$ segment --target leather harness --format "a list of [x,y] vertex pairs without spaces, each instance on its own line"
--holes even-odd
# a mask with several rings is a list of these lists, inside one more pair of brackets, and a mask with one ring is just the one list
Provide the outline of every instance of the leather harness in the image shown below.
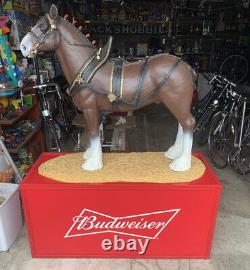
[[97,71],[107,60],[109,56],[111,49],[113,37],[109,37],[109,39],[107,43],[104,47],[103,49],[95,50],[94,52],[87,60],[83,65],[79,71],[76,77],[76,78],[71,85],[67,90],[67,93],[71,96],[76,88],[80,85],[84,88],[85,84],[90,82],[94,75]]
[[112,76],[112,85],[111,89],[114,96],[114,97],[121,98],[122,98],[122,92],[121,90],[123,82],[122,74],[123,72],[123,66],[124,62],[123,59],[119,58],[114,60],[114,66]]
[[67,90],[67,92],[70,96],[74,96],[75,93],[79,92],[85,88],[87,88],[97,93],[107,96],[110,102],[116,102],[125,104],[133,107],[137,107],[144,102],[149,98],[154,95],[156,91],[162,87],[170,78],[175,69],[178,65],[181,60],[179,57],[165,77],[162,80],[142,101],[141,96],[142,88],[147,72],[147,66],[149,58],[146,57],[140,71],[139,81],[135,93],[135,95],[132,101],[126,101],[123,97],[122,93],[123,85],[123,69],[125,61],[121,58],[117,58],[113,60],[113,66],[111,74],[111,84],[110,91],[97,87],[91,83],[91,80],[99,68],[108,60],[111,49],[112,43],[112,37],[110,37],[107,43],[102,50],[95,50],[93,54],[87,60],[79,71],[74,81],[71,85]]
[[[113,74],[112,81],[112,91],[111,93],[105,89],[98,87],[90,82],[88,83],[83,83],[77,84],[73,87],[71,91],[70,96],[72,96],[76,93],[82,91],[85,87],[97,93],[107,96],[110,102],[116,102],[125,104],[136,108],[145,102],[157,92],[170,78],[172,74],[183,59],[178,58],[164,78],[160,82],[157,86],[150,91],[149,94],[142,98],[141,97],[142,87],[147,71],[147,64],[149,58],[145,58],[145,61],[142,66],[141,69],[139,80],[135,94],[135,95],[132,101],[126,101],[122,96],[121,90],[122,88],[122,76],[121,65],[120,61],[125,62],[121,59],[116,59],[117,64],[119,60],[119,68],[116,69],[120,71],[114,72],[115,66],[114,66],[112,74]],[[114,88],[113,84],[114,79],[116,82]],[[117,72],[121,75],[115,75],[118,77],[114,78],[115,74],[119,74]]]

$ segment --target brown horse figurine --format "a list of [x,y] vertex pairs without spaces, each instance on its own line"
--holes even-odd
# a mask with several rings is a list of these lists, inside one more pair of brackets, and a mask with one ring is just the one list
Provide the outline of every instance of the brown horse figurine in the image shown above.
[[[111,60],[106,61],[95,73],[88,84],[78,87],[78,91],[74,91],[72,95],[75,106],[83,112],[88,124],[90,136],[90,145],[83,156],[85,160],[82,166],[83,169],[92,171],[101,169],[103,167],[102,160],[102,152],[99,134],[99,111],[128,111],[138,109],[150,104],[162,102],[169,109],[179,122],[177,135],[175,143],[164,154],[166,158],[174,160],[170,165],[170,169],[176,171],[184,171],[190,169],[191,165],[191,158],[193,135],[193,128],[196,122],[190,112],[193,93],[194,79],[194,73],[188,64],[169,54],[159,54],[147,59],[147,67],[144,71],[144,78],[141,80],[144,61],[129,63],[124,63],[121,75],[121,90],[119,100],[111,99],[112,95],[110,95],[114,65]],[[36,52],[49,51],[54,50],[58,58],[69,85],[74,85],[79,72],[93,53],[97,50],[81,32],[73,25],[63,18],[58,15],[58,11],[56,6],[52,5],[50,9],[50,13],[39,19],[37,23],[23,39],[21,43],[21,51],[25,57],[30,56]],[[135,97],[138,84],[140,80],[141,87],[136,106],[131,106],[130,102]]]

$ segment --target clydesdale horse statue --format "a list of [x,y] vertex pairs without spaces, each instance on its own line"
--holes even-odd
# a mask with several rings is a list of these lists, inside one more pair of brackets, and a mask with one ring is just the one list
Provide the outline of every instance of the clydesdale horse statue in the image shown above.
[[83,169],[93,171],[103,168],[102,159],[102,151],[99,133],[99,111],[125,111],[136,110],[152,103],[162,102],[169,109],[179,122],[177,135],[175,143],[164,154],[166,158],[173,160],[169,169],[176,171],[185,171],[191,167],[191,156],[193,136],[193,128],[196,122],[191,114],[191,106],[195,74],[188,64],[176,57],[168,54],[160,54],[132,63],[127,63],[121,59],[108,59],[111,45],[111,38],[104,48],[98,50],[80,30],[64,18],[60,17],[56,6],[52,4],[49,14],[44,15],[24,38],[21,43],[21,51],[25,57],[33,55],[38,52],[54,50],[58,58],[69,85],[68,94],[72,96],[74,105],[83,112],[88,124],[90,136],[90,145],[83,155],[85,161],[82,166]]

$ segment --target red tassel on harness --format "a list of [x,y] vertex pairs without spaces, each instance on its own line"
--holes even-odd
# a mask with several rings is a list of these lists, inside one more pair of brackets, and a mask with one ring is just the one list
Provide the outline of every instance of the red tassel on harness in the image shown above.
[[68,14],[65,14],[64,17],[65,20],[67,20],[69,16]]

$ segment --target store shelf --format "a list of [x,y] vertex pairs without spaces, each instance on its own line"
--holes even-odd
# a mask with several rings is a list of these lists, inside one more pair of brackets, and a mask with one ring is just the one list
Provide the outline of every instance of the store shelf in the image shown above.
[[13,9],[18,12],[21,12],[29,16],[38,17],[38,14],[37,13],[26,10],[24,7],[19,5],[15,3],[13,6]]
[[194,39],[199,39],[197,38],[202,39],[212,39],[213,37],[214,36],[210,34],[208,35],[197,34],[193,34],[189,33],[191,34],[177,34],[176,37],[182,37]]
[[36,128],[35,130],[31,131],[19,145],[15,148],[8,148],[8,151],[11,153],[18,153],[19,150],[27,144],[34,135],[40,131],[40,128]]
[[8,120],[9,119],[4,119],[4,118],[0,120],[0,125],[12,125],[19,120],[29,112],[34,109],[37,104],[37,102],[36,102],[30,106],[23,111],[24,112],[17,113],[17,116],[15,118]]
[[14,90],[10,90],[12,91],[0,92],[0,97],[9,97],[15,94],[17,92]]
[[182,52],[182,55],[206,55],[207,56],[211,54],[208,52]]
[[87,20],[82,20],[79,22],[85,25],[86,24],[107,25],[109,24],[118,25],[143,25],[158,24],[162,25],[163,24],[167,24],[168,26],[168,22],[164,21],[156,21],[150,20],[146,21],[136,20],[121,20],[123,21],[115,20],[99,20],[95,21]]
[[179,15],[177,18],[177,21],[184,21],[185,23],[188,22],[192,22],[192,23],[194,22],[201,21],[201,22],[205,20],[206,21],[210,20],[214,20],[215,19],[214,16],[210,15],[211,16],[183,16]]

